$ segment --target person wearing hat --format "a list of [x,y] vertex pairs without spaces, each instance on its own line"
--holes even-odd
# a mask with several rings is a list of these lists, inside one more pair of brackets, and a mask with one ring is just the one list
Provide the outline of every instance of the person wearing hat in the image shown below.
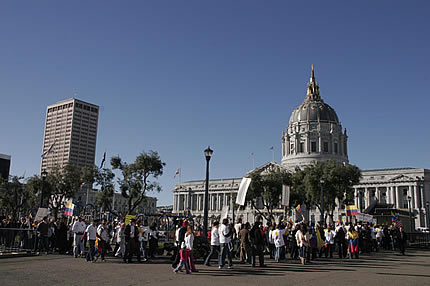
[[140,250],[138,246],[138,238],[139,230],[137,226],[136,225],[136,220],[131,218],[130,223],[130,224],[126,226],[124,233],[125,234],[126,250],[126,254],[123,259],[126,264],[126,262],[131,263],[132,261],[132,257],[135,252],[139,263],[141,262]]

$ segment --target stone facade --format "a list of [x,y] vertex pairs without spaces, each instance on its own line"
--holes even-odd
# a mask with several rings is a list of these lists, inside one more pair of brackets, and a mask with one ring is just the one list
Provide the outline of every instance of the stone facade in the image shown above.
[[359,210],[363,211],[369,207],[372,203],[376,201],[380,203],[393,205],[393,208],[401,210],[408,210],[408,196],[411,200],[411,208],[414,219],[415,228],[420,227],[429,227],[428,210],[425,205],[430,201],[430,170],[418,168],[399,168],[395,169],[362,170],[362,177],[359,184],[354,186],[355,202]]

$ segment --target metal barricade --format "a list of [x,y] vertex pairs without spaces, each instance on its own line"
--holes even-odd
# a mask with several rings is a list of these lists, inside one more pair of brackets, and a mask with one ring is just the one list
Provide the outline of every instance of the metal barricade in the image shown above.
[[0,228],[0,255],[26,254],[33,255],[37,253],[39,249],[39,240],[38,236],[37,231],[32,229],[10,228]]
[[430,233],[421,233],[415,232],[417,233],[407,233],[408,239],[408,247],[415,248],[429,248],[430,246]]

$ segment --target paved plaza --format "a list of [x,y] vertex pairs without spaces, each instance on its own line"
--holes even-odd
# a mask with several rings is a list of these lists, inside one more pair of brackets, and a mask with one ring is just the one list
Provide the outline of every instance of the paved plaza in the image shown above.
[[172,270],[170,263],[167,259],[159,258],[150,263],[136,264],[123,264],[121,260],[116,258],[108,258],[106,262],[88,263],[83,259],[75,259],[69,256],[54,255],[34,257],[6,258],[0,259],[0,285],[125,285],[265,285],[378,285],[430,285],[430,251],[410,251],[405,257],[391,252],[373,254],[369,256],[363,256],[358,260],[321,259],[311,264],[303,266],[296,262],[291,261],[280,263],[275,263],[271,260],[267,260],[267,268],[253,268],[248,265],[235,264],[233,269],[219,269],[214,265],[210,267],[202,266],[200,260],[197,266],[199,272],[186,276],[185,272],[174,274]]

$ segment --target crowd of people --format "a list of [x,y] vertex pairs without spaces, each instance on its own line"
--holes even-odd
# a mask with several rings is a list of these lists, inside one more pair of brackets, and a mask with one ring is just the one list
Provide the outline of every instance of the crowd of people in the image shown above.
[[[244,222],[239,218],[235,224],[224,218],[221,222],[215,221],[207,234],[207,241],[211,249],[204,258],[204,265],[210,266],[215,259],[219,268],[233,268],[233,258],[244,264],[248,263],[253,267],[265,267],[265,254],[278,263],[290,259],[305,264],[320,258],[333,258],[336,253],[340,259],[349,258],[358,258],[361,253],[377,252],[382,249],[387,250],[398,250],[404,255],[407,236],[401,225],[375,225],[368,223],[344,223],[339,221],[332,225],[311,225],[302,221],[295,222],[282,220],[278,223],[270,222],[264,225],[260,220],[254,223]],[[159,237],[156,223],[149,225],[148,221],[132,219],[128,222],[118,219],[111,221],[106,219],[87,221],[83,218],[51,220],[45,217],[37,223],[30,218],[21,218],[18,223],[10,217],[0,220],[0,245],[7,247],[16,246],[32,252],[49,254],[55,252],[72,255],[76,258],[83,257],[89,262],[104,261],[107,253],[123,259],[124,263],[132,263],[134,256],[138,262],[148,261],[156,256]],[[195,237],[202,237],[201,227],[194,225],[187,220],[178,220],[174,229],[174,245],[171,259],[174,273],[184,268],[187,273],[196,272],[195,254]]]

